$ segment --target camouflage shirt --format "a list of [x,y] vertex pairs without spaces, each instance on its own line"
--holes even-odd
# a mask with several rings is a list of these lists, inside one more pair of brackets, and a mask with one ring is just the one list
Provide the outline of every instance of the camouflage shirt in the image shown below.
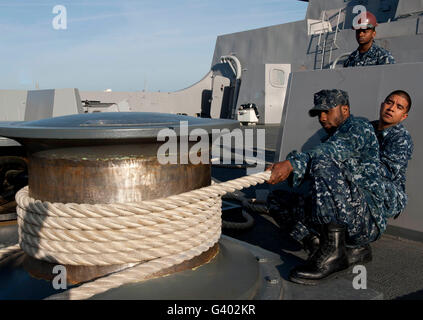
[[408,199],[405,191],[406,177],[406,173],[408,162],[411,158],[414,148],[412,139],[409,133],[401,123],[381,131],[378,130],[378,121],[373,121],[372,124],[379,142],[380,147],[381,175],[385,184],[386,196],[385,202],[386,210],[386,214],[388,218],[397,217],[405,208]]
[[349,182],[344,183],[354,183],[363,194],[369,207],[371,214],[382,233],[386,227],[386,220],[383,212],[384,208],[383,203],[385,193],[379,169],[379,144],[372,126],[368,121],[357,118],[351,115],[337,130],[324,141],[310,150],[305,152],[292,151],[287,157],[293,166],[292,183],[294,187],[299,186],[308,173],[309,166],[313,158],[323,154],[329,155],[336,161],[342,162],[347,169]]
[[385,49],[380,47],[374,43],[373,43],[371,47],[368,51],[364,53],[359,53],[358,49],[351,53],[351,54],[348,58],[344,63],[344,67],[368,66],[371,65],[395,64],[395,60],[389,51]]

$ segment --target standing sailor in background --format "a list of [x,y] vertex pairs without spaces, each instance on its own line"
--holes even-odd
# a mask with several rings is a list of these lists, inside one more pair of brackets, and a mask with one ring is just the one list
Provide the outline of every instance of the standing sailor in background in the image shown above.
[[375,16],[371,12],[367,11],[358,21],[358,24],[352,27],[356,32],[356,39],[359,45],[358,49],[351,53],[351,54],[344,63],[344,67],[348,67],[365,66],[374,65],[395,64],[395,60],[390,52],[380,47],[374,43],[376,32],[377,21]]
[[345,269],[349,266],[346,244],[352,247],[361,247],[378,239],[386,228],[386,222],[383,203],[385,194],[380,172],[379,144],[372,126],[369,122],[350,115],[350,111],[348,95],[345,91],[335,89],[331,90],[322,90],[314,95],[314,106],[308,113],[313,117],[318,116],[320,124],[329,135],[323,142],[306,152],[291,152],[285,161],[274,164],[267,170],[273,171],[268,183],[275,184],[290,178],[293,187],[298,187],[306,180],[311,181],[311,212],[305,212],[294,227],[297,232],[291,233],[299,242],[311,236],[310,227],[320,226],[320,240],[317,251],[313,253],[304,266],[296,267],[290,274],[290,281],[303,284],[314,284],[336,272]]

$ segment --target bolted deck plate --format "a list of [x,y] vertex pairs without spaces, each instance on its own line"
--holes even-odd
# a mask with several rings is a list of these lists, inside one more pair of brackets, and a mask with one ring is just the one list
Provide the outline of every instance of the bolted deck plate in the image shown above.
[[[187,270],[164,277],[149,280],[142,282],[123,285],[92,297],[91,300],[113,300],[117,299],[134,300],[237,300],[249,300],[259,298],[266,284],[265,276],[256,258],[249,250],[230,238],[224,236],[219,241],[220,247],[219,254],[207,264],[192,270]],[[275,291],[268,297],[271,299],[280,299],[281,295],[281,285],[274,285]]]

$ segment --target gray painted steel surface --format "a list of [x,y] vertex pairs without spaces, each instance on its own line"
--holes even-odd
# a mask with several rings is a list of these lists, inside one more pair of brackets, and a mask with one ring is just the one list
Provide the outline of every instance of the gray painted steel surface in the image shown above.
[[[346,1],[342,0],[310,0],[306,18],[311,19],[321,19],[322,15],[322,11],[326,11],[326,17],[329,17],[337,13],[341,9],[345,9],[343,14],[345,15],[346,19],[345,28],[351,28],[353,19],[356,14],[352,12],[355,5],[363,5],[376,16],[379,23],[386,22],[395,17],[399,0],[350,0]],[[407,0],[402,2],[409,1]]]
[[[28,121],[74,114],[83,113],[81,100],[78,89],[70,89],[33,90],[0,90],[0,121]],[[0,138],[0,147],[11,146],[20,145],[12,140],[4,138]]]
[[180,134],[180,121],[187,121],[190,130],[198,128],[204,129],[207,133],[211,133],[213,129],[232,129],[239,126],[238,122],[233,120],[217,119],[209,119],[197,118],[186,116],[161,113],[121,112],[115,112],[111,113],[103,113],[81,114],[50,118],[33,121],[0,123],[0,136],[16,139],[24,138],[27,139],[82,139],[86,140],[97,139],[128,139],[132,138],[147,139],[156,139],[159,131],[168,128],[174,129],[177,134]]
[[213,261],[194,270],[189,270],[169,276],[138,283],[126,285],[120,287],[95,296],[90,300],[105,299],[136,299],[185,300],[207,300],[214,299],[218,300],[237,299],[274,300],[280,299],[287,300],[361,300],[382,299],[384,295],[371,288],[364,290],[355,290],[348,279],[340,278],[316,286],[302,286],[285,280],[293,266],[298,263],[294,258],[286,254],[282,256],[255,246],[223,235],[219,242],[221,251]]
[[[259,124],[274,123],[275,104],[271,110],[267,103],[269,93],[266,89],[266,80],[269,76],[264,65],[277,64],[290,65],[292,71],[323,69],[329,68],[332,62],[337,58],[356,49],[355,32],[350,28],[356,15],[353,11],[354,6],[362,5],[375,14],[378,20],[376,43],[386,49],[390,50],[398,63],[423,62],[423,17],[418,15],[423,11],[422,0],[310,0],[305,20],[295,22],[218,36],[216,42],[210,73],[200,81],[187,89],[174,92],[81,92],[82,99],[97,100],[116,103],[127,100],[131,111],[149,111],[153,108],[158,112],[184,113],[191,115],[200,114],[210,99],[212,102],[211,117],[225,117],[229,114],[237,114],[231,110],[221,110],[222,108],[231,109],[231,105],[223,97],[222,85],[226,89],[234,86],[233,79],[234,75],[222,70],[222,64],[220,60],[222,56],[234,56],[240,61],[242,68],[241,83],[236,108],[243,104],[252,103],[256,104],[260,115]],[[331,32],[308,34],[308,27],[311,22],[317,22],[322,19],[331,26]],[[277,107],[282,110],[283,104],[279,103]],[[217,76],[223,76],[218,81]],[[283,90],[280,95],[285,95]]]
[[[220,56],[231,54],[236,55],[244,68],[241,88],[237,105],[248,103],[256,103],[261,114],[265,115],[264,105],[262,101],[262,96],[264,92],[264,84],[262,79],[261,68],[262,64],[291,64],[292,71],[312,70],[320,69],[322,60],[324,69],[329,68],[330,64],[339,56],[353,51],[358,47],[355,37],[355,33],[351,28],[352,22],[355,16],[352,11],[354,6],[360,4],[364,5],[377,16],[379,23],[377,30],[376,43],[386,49],[390,50],[398,63],[423,62],[423,52],[422,23],[423,17],[413,16],[392,21],[397,14],[397,9],[410,12],[423,11],[423,4],[419,7],[417,2],[409,5],[404,1],[393,0],[359,1],[329,0],[325,1],[317,0],[312,0],[309,5],[306,20],[219,36],[216,43],[212,66],[218,62]],[[322,10],[326,10],[325,20],[330,22],[332,26],[332,32],[312,35],[308,35],[307,24],[307,19],[321,20],[322,16]],[[339,25],[340,29],[336,32],[338,11],[343,8]],[[336,42],[331,53],[330,49],[336,35]],[[321,48],[317,48],[320,39]],[[264,123],[264,116],[259,123]],[[325,51],[323,55],[323,46]]]
[[418,12],[421,12],[423,7],[423,0],[399,0],[396,13],[396,17],[407,15]]
[[60,116],[81,113],[83,112],[81,100],[78,89],[73,88],[69,89],[30,90],[0,90],[0,121],[28,121],[41,119],[56,116]]
[[[211,70],[205,77],[195,84],[185,89],[174,92],[147,92],[143,91],[129,92],[110,92],[88,91],[81,91],[81,96],[82,100],[100,100],[103,102],[119,103],[125,100],[129,105],[130,111],[141,112],[147,112],[152,111],[170,113],[183,113],[194,117],[197,113],[201,113],[202,104],[205,103],[203,93],[212,90],[214,85],[223,85],[225,87],[229,85],[230,80],[225,77],[216,77]],[[217,96],[216,101],[222,98],[223,92],[214,90],[213,94]],[[216,109],[216,105],[212,111],[215,115]],[[219,118],[220,109],[217,113]]]
[[24,120],[26,121],[37,120],[51,117],[53,113],[54,101],[54,96],[55,90],[37,90],[35,91],[28,91],[26,108],[25,111],[25,116]]

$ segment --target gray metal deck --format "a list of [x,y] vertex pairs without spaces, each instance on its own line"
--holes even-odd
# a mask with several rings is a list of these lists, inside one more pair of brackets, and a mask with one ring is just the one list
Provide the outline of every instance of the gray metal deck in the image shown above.
[[[396,299],[423,299],[423,247],[422,243],[405,239],[397,238],[386,233],[382,238],[372,244],[373,254],[373,261],[365,265],[367,272],[367,288],[383,294],[383,299],[389,300]],[[291,265],[302,262],[306,257],[306,253],[284,232],[279,228],[272,218],[252,213],[256,223],[251,229],[243,231],[224,231],[225,234],[280,255],[283,260],[289,259]],[[312,289],[308,286],[289,284],[289,291],[293,294],[287,299],[338,299],[328,290],[328,283],[335,280],[328,280],[316,286]],[[339,273],[338,278],[342,279],[343,290],[339,289],[337,293],[343,293],[345,299],[349,299],[348,293],[355,275],[350,268]],[[373,300],[378,296],[371,296]]]
[[[387,232],[377,241],[372,244],[373,252],[373,261],[366,264],[368,287],[383,294],[383,299],[423,299],[423,243],[395,236]],[[306,257],[305,253],[278,225],[271,217],[252,212],[255,222],[254,226],[250,229],[243,231],[224,230],[225,234],[280,255],[282,257],[289,257],[300,264]],[[253,130],[266,128],[266,161],[271,162],[278,136],[279,126],[256,126]],[[245,175],[245,169],[212,168],[212,176],[221,181],[228,180]],[[353,279],[358,274],[353,274],[351,269],[339,273],[339,277],[345,279],[351,284]],[[268,184],[257,186],[243,191],[250,197],[255,197],[255,189],[268,189]],[[305,289],[300,296],[294,295],[291,299],[317,299],[316,295],[305,295]],[[323,283],[315,288],[324,289],[327,285]],[[292,285],[295,290],[300,290],[301,285]],[[323,299],[332,299],[332,297],[323,295]],[[243,130],[253,127],[244,127]]]
[[[402,238],[387,233],[379,240],[372,244],[373,252],[373,261],[365,265],[367,270],[367,284],[368,290],[356,290],[352,288],[352,283],[355,276],[351,269],[340,272],[336,278],[323,282],[316,286],[303,286],[286,281],[288,273],[291,268],[305,259],[306,255],[299,245],[288,236],[271,217],[252,212],[255,222],[253,227],[244,231],[224,230],[224,234],[236,239],[244,241],[244,245],[258,257],[260,253],[270,255],[280,262],[276,264],[283,282],[283,299],[292,300],[299,300],[308,299],[312,300],[329,299],[351,300],[366,299],[423,299],[423,248],[423,243]],[[272,163],[279,130],[279,126],[256,126],[253,130],[266,128],[266,162]],[[227,168],[220,166],[212,166],[212,176],[221,181],[237,178],[245,175],[245,168]],[[268,185],[264,184],[244,190],[247,195],[254,198],[258,189],[264,190],[268,189]],[[3,228],[4,232],[11,232],[15,234],[16,225],[9,228]],[[12,242],[17,241],[16,236]]]

